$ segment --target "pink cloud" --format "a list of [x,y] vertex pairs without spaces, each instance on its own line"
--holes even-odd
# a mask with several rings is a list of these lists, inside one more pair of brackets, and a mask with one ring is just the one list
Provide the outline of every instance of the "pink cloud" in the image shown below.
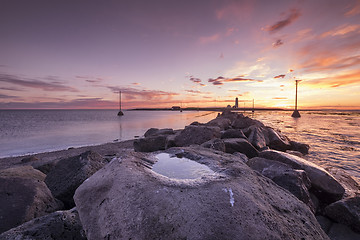
[[285,27],[289,25],[299,18],[301,15],[300,10],[298,9],[290,9],[289,12],[288,16],[285,19],[281,20],[270,26],[266,27],[266,30],[271,33],[272,33],[276,32]]

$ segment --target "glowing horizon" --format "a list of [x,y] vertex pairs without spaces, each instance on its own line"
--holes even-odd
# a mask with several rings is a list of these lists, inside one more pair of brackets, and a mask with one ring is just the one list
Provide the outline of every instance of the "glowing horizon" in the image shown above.
[[169,108],[175,105],[184,107],[219,107],[234,106],[235,97],[239,98],[239,107],[251,107],[254,98],[256,108],[276,108],[293,109],[295,98],[295,80],[299,80],[298,109],[334,109],[345,110],[360,109],[360,0],[330,1],[326,0],[270,1],[261,0],[221,1],[114,1],[104,2],[96,0],[70,2],[37,0],[26,2],[16,0],[3,2],[0,12],[1,19],[0,30],[4,36],[0,42],[0,109],[116,109],[118,105],[118,90],[122,91],[122,109],[145,108]]

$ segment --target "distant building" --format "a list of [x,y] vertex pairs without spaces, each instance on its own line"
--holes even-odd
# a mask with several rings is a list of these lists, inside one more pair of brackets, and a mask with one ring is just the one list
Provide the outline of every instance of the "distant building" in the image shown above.
[[235,108],[238,108],[238,98],[236,96],[235,101]]
[[172,110],[174,111],[177,110],[181,110],[181,107],[179,106],[172,106]]

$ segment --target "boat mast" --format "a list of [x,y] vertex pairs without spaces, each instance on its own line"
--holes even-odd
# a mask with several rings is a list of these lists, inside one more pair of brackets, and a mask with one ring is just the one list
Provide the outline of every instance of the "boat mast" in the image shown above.
[[124,115],[122,111],[121,110],[121,91],[119,91],[119,109],[118,116],[120,116]]

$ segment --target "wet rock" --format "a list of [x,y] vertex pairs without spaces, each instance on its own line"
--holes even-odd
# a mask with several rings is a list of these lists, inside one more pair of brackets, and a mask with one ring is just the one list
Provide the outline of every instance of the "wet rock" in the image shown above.
[[107,161],[101,157],[97,152],[88,151],[80,155],[60,160],[56,165],[54,169],[49,172],[45,179],[45,182],[51,191],[53,195],[64,203],[67,209],[74,207],[73,195],[78,186],[84,181],[107,163]]
[[276,131],[273,129],[269,127],[267,127],[267,136],[269,140],[269,142],[268,146],[272,149],[283,151],[290,150],[291,148],[291,146],[289,141],[286,136],[285,136],[278,131]]
[[67,239],[72,239],[87,240],[84,232],[77,212],[75,208],[67,211],[59,211],[34,219],[19,226],[11,229],[1,234],[0,235],[0,239],[5,240],[35,240],[42,239],[40,240]]
[[352,197],[358,195],[360,196],[360,186],[358,182],[350,175],[345,171],[341,169],[333,167],[327,167],[327,169],[340,183],[345,189],[345,193],[343,197],[345,198]]
[[256,148],[259,150],[262,150],[266,148],[269,143],[269,140],[267,136],[264,132],[266,133],[266,130],[264,128],[255,126],[250,126],[248,129],[250,132],[248,136],[248,139],[251,144]]
[[207,126],[201,125],[197,126],[193,125],[189,125],[191,126],[186,126],[184,130],[183,130],[176,136],[174,141],[176,146],[189,146],[193,144],[195,144],[199,145],[210,140],[214,138],[220,138],[221,135],[219,127]]
[[264,127],[264,124],[257,120],[252,119],[248,117],[244,117],[243,115],[238,115],[236,119],[232,122],[232,127],[235,128],[240,129],[244,129],[249,127],[255,125],[255,126]]
[[302,158],[286,153],[278,151],[272,150],[267,150],[259,153],[260,157],[281,162],[289,165],[295,169],[300,169],[304,170],[307,174],[310,180],[312,185],[312,189],[321,202],[326,203],[330,203],[341,199],[344,194],[345,190],[335,178],[329,173],[324,169]]
[[239,158],[242,162],[246,163],[250,160],[249,159],[245,154],[238,152],[234,152],[236,153],[231,154]]
[[331,227],[328,233],[329,238],[332,240],[356,240],[360,239],[360,233],[357,233],[353,231],[348,227],[342,224],[334,223]]
[[255,157],[248,160],[247,165],[254,170],[258,171],[258,172],[267,177],[271,179],[288,170],[291,170],[292,168],[291,166],[284,163],[259,157]]
[[1,233],[19,225],[34,218],[42,216],[62,208],[61,202],[55,199],[44,182],[45,176],[44,174],[30,166],[20,166],[22,167],[17,167],[0,170],[0,233]]
[[231,121],[229,119],[221,117],[216,117],[218,118],[213,119],[207,123],[206,124],[206,125],[211,126],[216,126],[220,128],[220,130],[225,130],[229,128],[231,124]]
[[279,187],[270,180],[254,172],[236,156],[198,147],[192,148],[173,148],[165,151],[175,155],[178,152],[200,163],[205,164],[215,172],[216,176],[194,179],[172,179],[154,172],[143,164],[147,159],[151,160],[154,155],[141,153],[134,153],[120,161],[113,161],[97,172],[78,188],[74,197],[81,220],[88,239],[230,239],[264,239],[264,235],[269,239],[328,239],[310,210],[300,201],[291,194]]
[[325,208],[325,214],[334,221],[341,223],[348,226],[354,230],[360,233],[360,196],[354,196],[356,197],[352,197],[340,200],[329,205]]
[[166,146],[168,136],[164,135],[157,135],[153,136],[149,136],[145,138],[143,138],[135,139],[133,144],[135,151],[142,152],[151,152],[160,150],[164,150]]
[[290,141],[291,149],[299,152],[305,155],[309,153],[310,146],[307,144],[296,142],[294,141]]
[[221,137],[222,139],[231,138],[242,138],[247,139],[247,138],[244,134],[241,129],[229,129],[227,130],[226,130],[221,133]]
[[151,128],[149,129],[145,132],[144,137],[154,136],[159,135],[170,135],[175,134],[174,130],[170,128],[161,129],[155,128]]
[[225,152],[225,144],[223,140],[216,138],[217,139],[213,139],[206,142],[200,145],[203,147],[212,149],[220,151]]
[[248,158],[252,158],[258,156],[258,152],[255,147],[250,144],[246,139],[240,138],[232,138],[230,139],[223,139],[223,140],[225,144],[225,148],[227,153],[231,153],[238,152],[245,154]]

